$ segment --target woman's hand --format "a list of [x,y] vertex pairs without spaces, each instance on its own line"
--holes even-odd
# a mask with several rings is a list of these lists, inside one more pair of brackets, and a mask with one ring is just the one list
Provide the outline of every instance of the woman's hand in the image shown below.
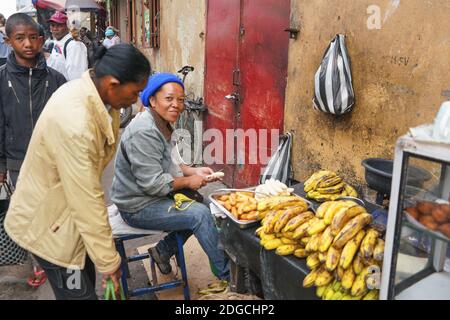
[[193,190],[197,190],[206,185],[206,181],[205,177],[198,175],[193,175],[188,178],[189,179],[188,184],[188,188]]
[[205,178],[210,175],[214,173],[214,172],[211,168],[207,167],[199,167],[197,168],[193,168],[194,172],[194,174],[201,176]]
[[122,273],[121,272],[120,265],[117,270],[109,274],[102,274],[102,285],[103,289],[106,289],[106,281],[109,279],[111,279],[114,285],[115,292],[118,293],[120,288],[119,286]]

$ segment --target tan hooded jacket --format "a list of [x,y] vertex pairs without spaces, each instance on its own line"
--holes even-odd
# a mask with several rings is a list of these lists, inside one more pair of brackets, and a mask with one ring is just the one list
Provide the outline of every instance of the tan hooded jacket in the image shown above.
[[5,229],[12,239],[28,251],[54,264],[68,268],[78,267],[84,269],[85,257],[87,252],[100,273],[111,273],[120,266],[120,257],[115,247],[105,205],[101,177],[104,169],[114,155],[119,128],[119,112],[113,109],[108,112],[97,91],[88,71],[81,78],[67,83],[54,93],[44,109],[35,127],[10,205],[5,221]]

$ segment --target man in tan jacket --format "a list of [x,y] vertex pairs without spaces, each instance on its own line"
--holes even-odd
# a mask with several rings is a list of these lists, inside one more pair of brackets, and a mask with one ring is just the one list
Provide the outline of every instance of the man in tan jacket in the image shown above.
[[119,109],[135,102],[140,91],[145,87],[150,71],[150,66],[146,58],[134,47],[124,44],[102,52],[101,57],[94,69],[85,73],[82,78],[68,83],[55,92],[44,109],[33,133],[5,221],[5,229],[12,239],[34,255],[46,273],[57,299],[97,299],[95,292],[95,266],[105,279],[111,278],[118,289],[121,259],[115,247],[105,205],[101,180],[102,172],[115,154],[119,127]]

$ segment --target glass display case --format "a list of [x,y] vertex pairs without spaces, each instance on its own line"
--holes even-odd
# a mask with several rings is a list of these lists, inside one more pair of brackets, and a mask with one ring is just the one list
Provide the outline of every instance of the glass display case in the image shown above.
[[394,166],[390,200],[382,278],[380,292],[380,299],[398,300],[411,299],[450,299],[450,207],[449,203],[450,189],[450,145],[427,142],[417,141],[407,136],[398,139],[395,152]]

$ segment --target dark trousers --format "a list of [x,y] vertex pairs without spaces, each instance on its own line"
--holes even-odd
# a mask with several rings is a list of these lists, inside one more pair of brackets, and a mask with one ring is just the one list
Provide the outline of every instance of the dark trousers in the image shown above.
[[9,175],[11,183],[14,189],[16,186],[19,173],[19,171],[13,170],[9,170]]
[[96,274],[94,265],[89,256],[86,256],[85,268],[82,270],[70,270],[53,264],[39,257],[34,255],[34,257],[45,272],[53,290],[56,300],[98,300],[95,290]]

